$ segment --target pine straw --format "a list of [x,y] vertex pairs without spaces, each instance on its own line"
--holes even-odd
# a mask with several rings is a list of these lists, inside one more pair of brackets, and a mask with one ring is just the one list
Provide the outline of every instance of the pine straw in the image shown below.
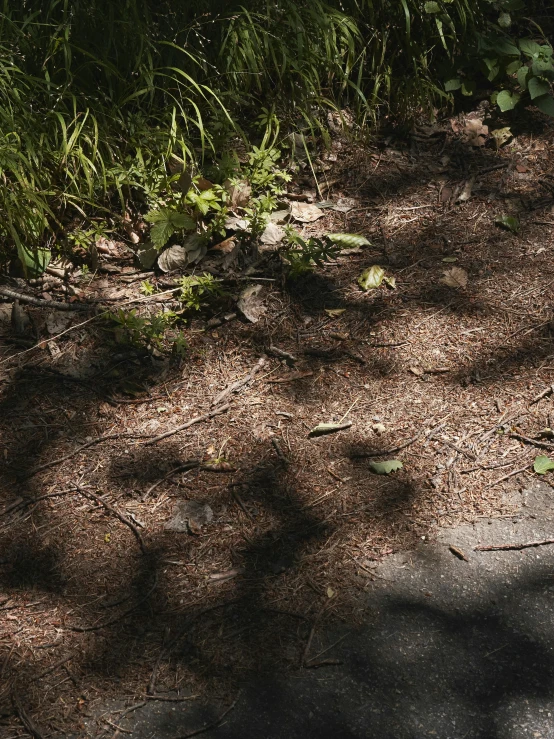
[[[257,326],[237,321],[205,332],[190,331],[191,351],[183,366],[141,361],[110,348],[99,329],[58,341],[63,354],[54,360],[44,349],[30,354],[4,377],[0,419],[3,456],[0,576],[2,580],[0,662],[3,678],[44,731],[73,732],[110,697],[126,695],[134,702],[148,689],[231,695],[251,669],[297,670],[302,662],[312,623],[325,604],[324,619],[356,624],[372,617],[365,610],[364,593],[373,586],[372,565],[386,555],[434,535],[438,526],[513,513],[515,500],[510,491],[525,482],[525,473],[495,486],[495,481],[532,461],[537,451],[502,432],[513,429],[530,438],[550,423],[551,398],[529,404],[552,381],[551,296],[554,282],[552,230],[536,222],[554,220],[536,181],[553,163],[547,138],[521,135],[514,147],[498,154],[464,151],[464,173],[456,161],[457,140],[446,145],[452,164],[440,165],[442,137],[419,143],[420,153],[371,152],[361,167],[359,149],[343,153],[343,190],[331,194],[357,196],[361,206],[345,216],[330,212],[317,229],[366,232],[373,245],[281,290],[278,282],[265,285],[267,313]],[[218,393],[250,372],[269,343],[297,357],[302,379],[273,383],[294,370],[270,356],[263,371],[231,401],[230,411],[150,446],[130,435],[154,436],[207,412]],[[525,162],[532,177],[498,169],[482,176],[470,202],[454,205],[439,203],[439,188],[464,180],[471,171],[497,163],[499,157]],[[163,529],[176,503],[190,499],[210,504],[214,519],[197,536]],[[419,437],[398,454],[405,467],[388,478],[371,474],[368,455],[399,446]],[[354,282],[364,267],[381,262],[398,286],[362,294]],[[494,218],[518,198],[537,208],[520,212],[521,236],[495,229]],[[116,433],[122,436],[89,447],[63,463],[29,478],[26,472],[99,436]],[[219,473],[196,467],[171,476],[168,472],[189,460],[224,457],[236,471]],[[451,257],[470,275],[466,290],[457,290],[439,283]],[[101,505],[75,491],[75,483],[99,496],[140,529],[146,552],[142,553],[131,528]],[[307,435],[318,422],[341,421],[348,411],[351,429],[315,440]],[[128,380],[145,383],[153,397],[118,403]],[[61,374],[76,364],[91,368],[90,377],[69,380]],[[339,317],[329,317],[324,309],[346,308]],[[4,721],[13,731],[19,725],[15,716]],[[381,436],[372,429],[375,423],[385,424]],[[383,262],[384,232],[388,264]],[[145,492],[165,476],[148,497]]]

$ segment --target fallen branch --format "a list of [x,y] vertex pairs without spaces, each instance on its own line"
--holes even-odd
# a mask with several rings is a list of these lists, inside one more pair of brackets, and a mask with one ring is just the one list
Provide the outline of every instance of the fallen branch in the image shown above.
[[252,381],[257,373],[262,369],[266,362],[266,357],[261,357],[259,361],[247,376],[233,383],[221,392],[216,397],[211,403],[211,407],[219,406],[223,400],[226,400],[231,394],[235,394]]
[[146,554],[147,550],[141,535],[136,525],[131,520],[127,518],[111,505],[102,498],[91,492],[87,491],[76,483],[75,486],[78,492],[85,497],[94,501],[101,505],[108,511],[112,513],[117,519],[130,528],[138,543],[143,554]]
[[26,712],[15,692],[12,692],[12,703],[19,719],[29,734],[36,739],[44,739],[44,735],[28,714]]
[[193,418],[186,423],[148,440],[145,444],[145,446],[151,445],[180,432],[187,429],[193,425],[210,419],[225,412],[230,408],[229,404],[225,404],[214,409],[203,415]]
[[530,405],[536,404],[537,403],[542,399],[554,393],[554,384],[553,384],[544,390],[533,399],[530,403]]
[[493,545],[485,546],[487,545],[479,545],[473,548],[476,551],[491,551],[514,550],[519,551],[528,548],[554,544],[554,539],[545,539],[541,540],[517,544]]
[[56,301],[51,301],[37,298],[3,286],[0,286],[0,295],[14,300],[18,300],[25,303],[40,307],[66,311],[81,311],[90,309],[92,306],[79,303],[64,303]]
[[146,500],[156,487],[175,474],[197,468],[200,466],[201,462],[199,459],[193,459],[187,461],[171,470],[165,475],[152,484],[142,496],[141,499],[142,501]]

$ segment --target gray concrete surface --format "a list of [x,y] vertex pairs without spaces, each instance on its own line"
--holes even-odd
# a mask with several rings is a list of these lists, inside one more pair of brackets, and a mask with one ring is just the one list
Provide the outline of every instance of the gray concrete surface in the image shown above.
[[[475,545],[511,543],[554,537],[553,488],[539,480],[519,495],[518,515],[441,530],[437,542],[422,542],[416,551],[392,555],[374,569],[379,579],[368,595],[368,624],[359,630],[332,630],[322,636],[329,645],[346,633],[346,638],[324,656],[342,660],[342,664],[284,676],[263,674],[246,679],[238,702],[221,726],[202,734],[207,739],[424,739],[554,739],[554,546],[503,552],[474,552]],[[217,717],[225,706],[155,703],[137,711],[122,723],[136,739],[164,739],[186,733]],[[448,550],[451,544],[466,552],[469,562],[458,559]]]

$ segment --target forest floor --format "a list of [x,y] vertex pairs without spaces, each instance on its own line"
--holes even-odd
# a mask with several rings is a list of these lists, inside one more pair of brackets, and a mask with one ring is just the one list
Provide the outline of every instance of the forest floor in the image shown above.
[[[235,297],[216,314],[198,313],[184,329],[189,348],[183,360],[139,356],[90,314],[27,309],[41,344],[27,348],[13,343],[9,304],[0,305],[0,668],[0,723],[2,736],[118,736],[125,708],[97,717],[95,706],[126,695],[129,709],[143,700],[218,698],[231,705],[245,679],[258,672],[285,674],[316,666],[310,649],[315,626],[368,624],[367,596],[378,581],[378,568],[385,557],[439,537],[441,528],[512,515],[519,504],[512,492],[531,475],[534,458],[554,447],[543,430],[554,425],[549,389],[554,379],[554,236],[554,124],[528,114],[512,127],[514,138],[501,148],[474,145],[477,113],[418,129],[404,140],[385,139],[363,148],[338,137],[334,142],[325,198],[339,206],[303,230],[308,235],[336,231],[364,234],[371,242],[296,280],[284,280],[278,255],[266,253],[250,272],[231,267],[225,282]],[[129,249],[101,255],[98,272],[80,277],[80,299],[114,306],[172,304],[172,295],[144,297]],[[237,296],[248,282],[261,285],[262,315],[256,323],[230,316]],[[379,263],[396,284],[364,292],[356,282],[363,269]],[[374,474],[371,461],[399,459],[404,467],[389,475]],[[344,430],[315,438],[309,433],[318,423],[352,423]],[[174,516],[184,501],[196,502],[207,523],[191,511]],[[495,223],[506,215],[519,219],[517,234]],[[161,440],[156,437],[194,419],[198,422]]]

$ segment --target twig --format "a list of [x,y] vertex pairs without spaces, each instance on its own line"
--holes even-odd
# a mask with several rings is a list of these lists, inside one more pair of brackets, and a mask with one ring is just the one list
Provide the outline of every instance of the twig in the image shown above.
[[495,481],[486,486],[485,485],[485,489],[491,488],[504,481],[512,477],[529,469],[533,466],[533,462],[523,467],[511,472]]
[[55,459],[33,468],[25,474],[25,478],[29,478],[41,471],[49,468],[66,461],[84,450],[104,441],[123,438],[149,438],[149,435],[135,434],[128,434],[118,433],[116,434],[107,434],[92,440],[82,445],[75,450],[59,458]]
[[40,307],[66,311],[80,311],[90,309],[92,306],[80,303],[64,303],[56,301],[51,301],[37,298],[3,286],[0,286],[0,295],[9,298]]
[[395,342],[379,343],[375,343],[369,344],[367,345],[371,348],[375,348],[394,347],[400,347],[402,346],[411,344],[412,343],[408,341],[404,341],[402,342]]
[[473,548],[476,551],[490,551],[513,550],[520,550],[546,545],[554,544],[554,539],[546,539],[535,541],[517,544],[493,545],[485,546],[487,545],[479,545]]
[[327,601],[323,605],[317,614],[313,623],[302,655],[300,667],[306,667],[308,662],[308,655],[316,628],[322,616],[328,605]]
[[148,496],[152,493],[155,488],[170,477],[177,473],[189,470],[194,469],[200,466],[201,460],[189,460],[168,472],[165,476],[159,479],[154,483],[148,489],[142,496],[141,499],[142,501],[146,500]]
[[554,384],[553,384],[544,390],[533,399],[530,403],[530,405],[536,404],[537,403],[542,399],[554,393]]
[[285,455],[284,454],[276,438],[274,436],[272,439],[272,445],[274,448],[277,455],[282,462],[286,465],[288,465],[289,461]]
[[148,553],[140,532],[135,524],[102,498],[93,493],[86,490],[76,483],[75,486],[79,493],[85,497],[94,501],[101,505],[108,511],[115,515],[117,519],[130,528],[136,539],[143,554]]
[[355,453],[351,455],[354,458],[360,458],[373,457],[397,453],[398,452],[403,450],[413,444],[425,433],[425,429],[423,427],[416,435],[403,444],[394,448],[389,449],[385,450]]
[[211,404],[212,408],[220,405],[222,401],[227,399],[229,395],[238,393],[240,390],[252,381],[257,373],[262,369],[266,362],[266,357],[261,357],[255,366],[247,376],[233,383],[217,395]]
[[138,600],[134,605],[119,615],[103,623],[92,626],[81,627],[79,626],[69,626],[65,628],[81,633],[94,631],[102,629],[114,624],[123,619],[132,612],[140,605],[149,598],[157,586],[157,574],[152,586],[143,597]]
[[12,701],[16,712],[21,722],[34,739],[44,739],[44,736],[32,719],[26,712],[15,692],[12,692]]
[[146,446],[151,445],[182,431],[190,427],[195,424],[208,420],[227,411],[230,407],[229,404],[225,404],[214,409],[203,415],[193,418],[186,423],[148,440],[145,444]]
[[144,694],[144,698],[147,700],[150,700],[166,702],[183,702],[195,699],[199,697],[198,695],[194,695],[182,697],[177,697],[154,695]]
[[293,355],[273,345],[270,345],[267,350],[271,354],[276,357],[287,360],[293,363],[299,361]]
[[225,717],[233,710],[240,696],[240,692],[237,697],[229,707],[221,714],[217,720],[198,729],[191,732],[186,733],[172,739],[189,739],[192,737],[197,736],[219,726],[222,722]]
[[530,438],[516,433],[509,433],[510,438],[514,438],[523,442],[530,444],[539,448],[554,450],[554,444],[549,443],[536,440]]

